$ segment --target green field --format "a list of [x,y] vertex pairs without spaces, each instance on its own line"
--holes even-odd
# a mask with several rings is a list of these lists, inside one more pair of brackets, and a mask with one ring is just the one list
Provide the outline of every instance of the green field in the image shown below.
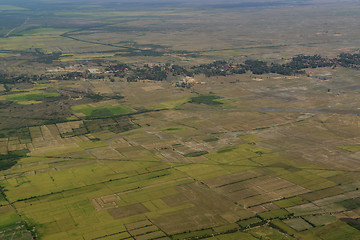
[[61,95],[58,93],[49,93],[37,91],[31,91],[33,92],[23,93],[14,94],[7,96],[3,96],[0,98],[1,100],[12,101],[22,104],[26,104],[30,102],[31,103],[35,102],[39,102],[45,99],[46,98],[50,98],[55,97]]
[[72,109],[76,112],[82,113],[89,117],[95,118],[100,117],[109,117],[122,114],[131,113],[132,111],[131,109],[125,106],[106,106],[92,107],[85,105],[79,105],[77,106],[73,106]]
[[350,152],[356,152],[360,151],[360,145],[347,145],[343,146],[339,146],[339,148],[343,149]]

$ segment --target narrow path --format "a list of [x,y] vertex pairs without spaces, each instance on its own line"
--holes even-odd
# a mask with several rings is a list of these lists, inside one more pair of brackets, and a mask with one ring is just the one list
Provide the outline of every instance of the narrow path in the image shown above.
[[94,41],[80,39],[76,38],[70,34],[78,33],[82,31],[84,29],[79,29],[81,30],[77,30],[64,33],[59,36],[70,39],[75,41],[87,43],[91,44],[100,45],[104,46],[113,47],[124,50],[124,52],[132,51],[136,50],[140,50],[141,49],[130,47],[124,46],[120,46],[109,43],[96,42]]
[[279,112],[298,113],[303,113],[322,114],[332,114],[347,115],[360,116],[360,111],[354,111],[338,109],[326,109],[328,108],[320,109],[304,109],[284,108],[261,108],[257,111],[262,112]]
[[5,33],[4,38],[6,38],[14,31],[18,28],[19,28],[27,24],[30,19],[29,16],[24,22],[24,23],[19,26],[16,27],[12,29],[6,34]]

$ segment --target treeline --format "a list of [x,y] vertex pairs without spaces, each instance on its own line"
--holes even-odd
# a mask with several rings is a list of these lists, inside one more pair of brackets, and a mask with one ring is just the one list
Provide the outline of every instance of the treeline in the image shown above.
[[44,80],[48,80],[56,78],[58,80],[68,80],[87,79],[102,79],[106,76],[102,74],[93,73],[85,72],[74,71],[76,72],[71,72],[62,74],[55,76],[49,76],[47,77],[49,78]]
[[215,62],[208,64],[202,64],[198,66],[194,66],[190,68],[193,70],[194,74],[199,74],[203,73],[204,75],[208,77],[213,76],[223,76],[235,74],[242,74],[246,72],[246,70],[242,68],[242,65],[232,65],[232,64],[225,61],[215,61]]
[[159,66],[149,67],[148,65],[144,65],[144,67],[142,68],[137,68],[132,70],[132,74],[128,77],[127,76],[127,81],[129,82],[133,82],[139,80],[144,80],[148,79],[149,80],[162,81],[166,79],[167,77],[167,72],[165,67]]
[[109,66],[105,68],[106,72],[118,77],[123,77],[127,76],[127,82],[135,82],[139,80],[149,80],[162,81],[167,79],[168,75],[179,76],[179,75],[186,76],[193,76],[193,73],[183,67],[177,65],[173,65],[167,64],[160,66],[156,65],[154,66],[150,66],[146,64],[141,67],[137,66],[138,67],[133,67],[126,64],[116,64],[118,65]]
[[11,84],[27,82],[35,82],[39,81],[43,79],[44,75],[30,75],[20,74],[20,75],[5,73],[0,73],[0,83],[5,84]]
[[[0,84],[13,84],[23,82],[36,82],[42,80],[54,80],[52,79],[63,80],[92,79],[103,79],[108,76],[114,82],[113,77],[125,78],[129,82],[135,82],[141,80],[165,81],[170,76],[187,76],[192,77],[197,74],[203,74],[208,77],[215,76],[224,76],[236,74],[242,74],[249,72],[259,75],[269,73],[274,73],[284,75],[288,75],[305,74],[304,69],[310,68],[329,67],[336,67],[337,65],[348,68],[360,69],[360,53],[351,54],[349,53],[341,53],[338,57],[331,59],[317,55],[308,56],[304,55],[300,55],[293,57],[288,63],[269,63],[259,60],[247,60],[243,63],[235,63],[224,61],[216,61],[212,63],[195,66],[187,68],[177,65],[169,65],[171,64],[148,66],[150,65],[131,65],[122,63],[106,66],[104,73],[91,73],[88,71],[83,72],[77,71],[59,74],[27,75],[22,74],[18,75],[3,73],[0,72]],[[35,50],[33,54],[38,55],[43,55]],[[54,53],[54,57],[58,56]]]
[[127,76],[127,81],[131,82],[144,79],[162,81],[166,79],[168,75],[179,76],[189,76],[191,77],[197,74],[204,74],[208,77],[215,76],[224,76],[236,74],[242,74],[249,72],[259,75],[269,73],[274,73],[282,75],[290,75],[303,74],[305,73],[304,69],[310,68],[329,67],[335,67],[338,65],[349,68],[360,69],[360,54],[358,53],[352,54],[344,53],[335,58],[331,59],[317,55],[308,56],[304,55],[299,55],[292,58],[289,62],[281,64],[277,63],[268,63],[264,61],[256,60],[247,60],[243,63],[233,63],[222,60],[207,64],[203,64],[189,68],[189,69],[176,65],[172,65],[156,66],[150,67],[147,65],[133,69],[128,65],[123,64],[112,67],[112,72],[115,74],[119,74],[122,76]]
[[26,153],[30,152],[27,150],[18,150],[16,151],[9,152],[6,154],[0,154],[0,170],[5,170],[10,168],[17,163],[17,160],[26,156]]
[[0,73],[0,84],[6,84],[27,83],[33,83],[41,81],[54,80],[54,79],[59,80],[75,80],[83,78],[88,79],[103,79],[105,76],[101,74],[94,74],[79,72],[68,72],[70,73],[60,74],[51,74],[31,75],[21,74],[19,75],[7,73]]
[[192,68],[196,74],[204,73],[207,77],[214,76],[223,76],[235,74],[242,74],[247,72],[251,72],[259,75],[269,73],[275,73],[283,75],[292,75],[305,73],[302,69],[310,68],[325,67],[333,66],[337,63],[336,59],[330,59],[324,58],[318,55],[308,56],[303,55],[299,55],[292,58],[292,60],[288,63],[281,64],[275,63],[268,64],[267,62],[258,60],[247,60],[242,64],[232,64],[225,61],[215,61],[214,63],[206,64],[201,65],[192,67]]
[[336,57],[336,62],[340,65],[344,67],[350,68],[354,68],[359,69],[360,67],[360,55],[359,53],[353,54],[345,53],[341,53],[337,59]]
[[22,52],[21,53],[22,56],[29,57],[31,58],[31,61],[36,62],[48,64],[51,64],[53,61],[58,60],[59,60],[62,54],[60,51],[56,52],[47,53],[42,50],[43,49],[38,48],[34,48],[34,49],[31,48],[27,50]]

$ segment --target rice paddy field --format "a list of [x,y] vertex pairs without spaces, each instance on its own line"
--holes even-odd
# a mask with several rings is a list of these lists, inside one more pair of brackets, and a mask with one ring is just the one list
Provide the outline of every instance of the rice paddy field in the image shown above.
[[[262,82],[253,81],[251,75],[241,76],[242,80],[234,85],[230,77],[194,78],[205,83],[193,85],[199,97],[190,90],[178,92],[170,82],[149,83],[105,83],[117,85],[124,99],[92,101],[78,100],[69,106],[69,120],[56,123],[35,125],[4,133],[0,143],[1,154],[23,152],[13,167],[2,171],[0,180],[3,194],[0,200],[1,226],[1,239],[10,239],[15,235],[22,239],[189,239],[195,238],[212,239],[340,239],[360,239],[357,222],[360,206],[358,150],[359,121],[356,110],[348,107],[347,102],[357,94],[357,90],[345,90],[355,82],[350,80],[338,90],[341,94],[322,92],[319,89],[335,88],[345,69],[322,69],[332,74],[332,81],[321,81],[307,78],[288,80],[269,73]],[[22,106],[23,101],[44,101],[35,105],[39,107],[66,92],[70,88],[57,82],[39,87],[13,91],[1,97],[11,105]],[[229,100],[231,109],[213,103],[213,98],[204,98],[208,93]],[[337,103],[336,108],[325,111],[322,104],[330,98]],[[318,89],[309,90],[306,101],[300,100],[305,93],[303,88],[317,83]],[[146,113],[136,110],[141,100],[149,109]],[[281,101],[290,92],[292,97],[288,102]],[[294,105],[302,111],[292,111]],[[162,98],[151,98],[159,94]],[[55,93],[48,93],[51,88]]]
[[[296,240],[317,240],[360,239],[360,141],[359,70],[339,66],[305,69],[305,75],[286,76],[272,73],[260,75],[250,73],[208,77],[198,73],[191,78],[191,87],[180,87],[175,84],[183,80],[177,76],[172,76],[163,81],[141,80],[131,82],[122,77],[109,78],[104,67],[104,63],[173,64],[189,66],[221,59],[238,61],[254,58],[283,61],[297,54],[321,54],[335,56],[341,52],[351,52],[359,48],[358,14],[360,9],[357,2],[350,1],[342,7],[331,1],[306,1],[302,4],[278,1],[269,5],[242,3],[219,5],[214,0],[203,6],[190,2],[159,3],[154,7],[145,2],[139,5],[128,3],[123,6],[115,3],[54,3],[45,0],[36,8],[35,4],[17,2],[0,4],[1,19],[5,19],[7,24],[0,23],[0,66],[9,73],[37,74],[43,78],[35,81],[8,83],[4,77],[0,88],[0,239],[89,240],[170,240],[193,239],[218,240]],[[59,51],[63,52],[59,59],[46,63],[35,60],[40,56],[46,56]],[[79,78],[63,79],[61,74],[83,72]],[[99,75],[89,74],[90,69],[99,69]],[[144,49],[152,54],[141,55]]]

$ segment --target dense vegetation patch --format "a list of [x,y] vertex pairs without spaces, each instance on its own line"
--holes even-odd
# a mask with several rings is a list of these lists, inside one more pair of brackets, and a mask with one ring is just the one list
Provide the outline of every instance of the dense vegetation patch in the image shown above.
[[347,199],[338,203],[339,204],[344,207],[348,210],[352,210],[357,208],[360,207],[360,198],[356,198],[352,199]]
[[360,145],[345,145],[343,146],[339,146],[339,148],[340,148],[347,151],[352,152],[356,152],[360,151]]
[[79,106],[75,106],[71,108],[76,112],[79,112],[84,114],[88,117],[90,118],[109,117],[122,114],[130,113],[131,111],[132,110],[127,107],[123,106],[103,106],[95,107]]
[[27,150],[21,150],[17,151],[14,151],[10,152],[7,154],[0,154],[0,170],[5,170],[10,168],[17,163],[17,160],[26,156],[26,153],[30,151]]
[[8,96],[7,95],[6,100],[11,101],[21,102],[32,101],[40,101],[46,98],[55,97],[61,95],[58,93],[50,93],[41,92],[37,93],[32,93],[16,94],[12,96]]
[[360,230],[360,219],[358,218],[359,219],[347,218],[342,218],[341,220],[346,223],[350,226],[357,229],[358,230]]
[[220,105],[224,104],[216,100],[221,98],[220,97],[211,95],[199,95],[201,96],[193,97],[192,97],[190,101],[191,103],[204,104],[214,106]]
[[185,157],[196,157],[204,155],[208,153],[207,151],[196,151],[198,152],[193,152],[182,155]]
[[234,146],[232,146],[228,147],[221,148],[216,152],[219,153],[223,153],[230,152],[236,149],[238,147]]
[[211,137],[213,138],[204,139],[204,142],[215,142],[219,140],[217,137]]
[[164,131],[175,131],[182,130],[182,128],[171,127],[171,128],[164,129]]
[[[122,63],[118,63],[114,65],[109,65],[105,67],[105,73],[91,73],[88,71],[82,72],[76,71],[58,74],[43,74],[39,75],[11,74],[0,71],[0,83],[5,84],[13,84],[23,82],[32,82],[54,80],[74,80],[83,78],[88,79],[100,79],[118,77],[124,78],[129,82],[135,82],[141,80],[165,81],[170,76],[185,76],[192,77],[197,74],[203,74],[208,77],[215,76],[224,76],[238,74],[243,74],[247,72],[260,75],[270,73],[274,73],[282,75],[289,75],[304,74],[303,69],[311,68],[330,67],[336,67],[337,65],[348,68],[360,69],[360,53],[343,53],[335,58],[328,58],[317,55],[307,56],[309,55],[297,55],[290,60],[284,63],[272,62],[267,62],[255,59],[253,60],[249,59],[242,63],[230,62],[222,60],[214,61],[213,63],[197,65],[190,67],[185,67],[177,65],[165,64],[150,66],[146,64],[142,66]],[[47,62],[60,57],[60,53],[45,54],[38,50],[34,50],[26,53],[32,55],[40,56],[41,61]]]

